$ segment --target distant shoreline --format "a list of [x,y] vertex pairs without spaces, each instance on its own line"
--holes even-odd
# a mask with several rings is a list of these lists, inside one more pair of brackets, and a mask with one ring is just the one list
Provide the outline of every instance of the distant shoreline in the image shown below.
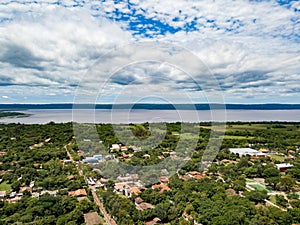
[[61,103],[57,104],[0,104],[0,110],[11,111],[19,111],[39,109],[74,109],[72,108],[81,109],[133,109],[156,110],[207,110],[216,109],[239,110],[300,110],[300,104],[280,104],[274,103],[262,104],[225,104],[227,105],[219,104],[209,104],[205,103],[195,104],[146,104],[148,103],[142,104],[99,104],[78,104],[74,105],[70,103]]
[[0,110],[0,118],[17,118],[28,117],[31,115],[29,114],[24,113],[22,112],[18,112],[5,110],[1,111],[3,110]]
[[68,109],[30,109],[17,112],[31,114],[31,116],[19,118],[0,118],[0,123],[11,123],[34,124],[44,124],[52,121],[57,123],[72,122],[70,121],[81,123],[107,123],[120,124],[151,122],[149,123],[162,122],[207,122],[211,121],[218,122],[223,122],[224,120],[228,122],[257,122],[261,121],[300,122],[300,110],[222,110],[215,110],[213,114],[211,110],[165,110],[125,109],[110,110],[108,109],[80,109],[76,110]]

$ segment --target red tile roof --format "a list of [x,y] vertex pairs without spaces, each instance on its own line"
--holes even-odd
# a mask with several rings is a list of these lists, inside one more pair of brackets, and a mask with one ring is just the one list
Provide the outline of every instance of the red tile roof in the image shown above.
[[152,185],[152,189],[160,189],[160,191],[158,192],[163,193],[165,191],[170,191],[171,190],[166,184],[162,183],[160,184]]
[[73,196],[87,196],[86,190],[84,189],[79,189],[75,191],[72,191],[68,192],[68,195]]

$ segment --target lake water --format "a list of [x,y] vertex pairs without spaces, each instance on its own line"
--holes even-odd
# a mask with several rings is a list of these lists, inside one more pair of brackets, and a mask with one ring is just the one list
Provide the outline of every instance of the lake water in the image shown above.
[[[216,113],[221,115],[212,118],[210,110],[200,110],[196,111],[188,110],[133,110],[129,111],[125,110],[113,110],[98,109],[94,111],[92,110],[77,110],[73,112],[72,109],[42,109],[40,110],[28,110],[23,112],[32,115],[28,117],[12,118],[4,118],[0,119],[0,123],[13,123],[36,124],[43,124],[52,121],[57,123],[64,122],[68,122],[72,121],[82,123],[122,123],[161,122],[175,122],[179,121],[188,122],[211,121],[223,121],[223,116],[222,111],[216,111]],[[264,121],[277,121],[300,122],[300,110],[227,110],[226,113],[227,121],[241,121],[245,122]]]

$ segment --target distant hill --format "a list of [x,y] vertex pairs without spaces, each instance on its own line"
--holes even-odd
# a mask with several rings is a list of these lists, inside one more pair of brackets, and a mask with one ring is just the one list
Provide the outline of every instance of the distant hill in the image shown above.
[[[194,104],[196,105],[190,104],[139,104],[119,104],[115,105],[109,104],[99,104],[95,105],[89,104],[83,104],[74,106],[79,109],[113,109],[111,108],[118,109],[134,109],[157,110],[195,110],[193,109],[202,110],[210,110],[210,108],[217,109],[221,109],[225,106],[221,104]],[[300,110],[300,104],[226,104],[226,109],[235,110]],[[19,111],[31,109],[72,109],[74,104],[69,103],[63,104],[0,104],[0,110],[10,111],[14,110],[15,111]]]

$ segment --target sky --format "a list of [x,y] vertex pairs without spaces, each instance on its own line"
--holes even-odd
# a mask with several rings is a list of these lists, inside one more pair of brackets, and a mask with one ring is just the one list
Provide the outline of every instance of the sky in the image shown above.
[[86,0],[0,0],[0,103],[71,103],[75,101],[105,103],[159,102],[168,103],[186,103],[217,102],[250,104],[255,103],[300,103],[300,1],[284,0],[239,0],[130,0],[124,1]]

